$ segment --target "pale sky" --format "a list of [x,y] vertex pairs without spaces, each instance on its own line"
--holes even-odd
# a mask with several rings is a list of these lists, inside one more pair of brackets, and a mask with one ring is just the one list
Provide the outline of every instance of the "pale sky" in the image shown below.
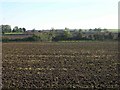
[[11,25],[12,29],[15,26],[21,27],[25,27],[27,29],[34,29],[32,28],[39,29],[51,29],[51,27],[56,28],[66,28],[64,27],[73,28],[80,28],[82,29],[97,28],[101,27],[99,28],[117,29],[118,27],[118,1],[120,0],[8,0],[1,0],[0,3],[0,25],[2,24],[6,24]]

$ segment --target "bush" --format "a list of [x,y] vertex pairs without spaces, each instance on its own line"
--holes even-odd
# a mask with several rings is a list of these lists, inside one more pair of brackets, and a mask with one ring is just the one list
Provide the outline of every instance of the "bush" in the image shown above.
[[9,38],[5,38],[3,39],[2,37],[2,42],[7,42],[11,40]]

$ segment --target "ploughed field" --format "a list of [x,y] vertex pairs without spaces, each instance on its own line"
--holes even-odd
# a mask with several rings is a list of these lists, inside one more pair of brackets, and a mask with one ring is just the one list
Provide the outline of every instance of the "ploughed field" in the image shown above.
[[118,43],[116,42],[60,42],[54,43],[56,42],[50,43],[32,43],[24,42],[22,43],[3,43],[2,46],[2,62],[3,60],[2,67],[3,65],[2,72],[2,78],[3,88],[114,88],[114,89],[118,88],[118,72],[117,68],[118,56]]

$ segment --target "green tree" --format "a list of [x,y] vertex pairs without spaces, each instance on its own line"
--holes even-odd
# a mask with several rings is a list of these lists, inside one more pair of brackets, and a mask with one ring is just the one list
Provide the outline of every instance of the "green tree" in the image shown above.
[[19,32],[23,32],[23,28],[19,28],[18,31]]
[[27,30],[24,28],[18,28],[18,26],[16,26],[14,27],[12,32],[25,32]]
[[24,33],[25,31],[26,33],[26,29],[24,28],[22,28]]
[[14,27],[12,32],[19,32],[19,30],[18,26],[16,26]]
[[65,30],[69,30],[69,28],[65,27]]
[[109,39],[113,39],[114,37],[112,33],[110,32],[109,31],[108,37]]
[[90,36],[89,34],[88,39],[93,40],[94,40],[93,36],[91,34]]
[[9,25],[0,25],[1,30],[2,28],[2,33],[6,33],[11,32],[11,26]]
[[77,35],[76,36],[77,41],[78,40],[82,39],[82,29],[79,29]]
[[90,33],[92,30],[93,29],[89,29]]
[[77,30],[81,33],[83,30],[81,29]]
[[72,35],[68,28],[66,28],[63,33],[63,39],[67,40],[71,38],[72,36]]

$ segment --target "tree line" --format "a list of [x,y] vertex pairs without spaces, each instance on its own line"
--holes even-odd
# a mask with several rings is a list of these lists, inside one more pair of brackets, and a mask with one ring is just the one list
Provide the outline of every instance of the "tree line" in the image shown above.
[[26,32],[26,30],[23,26],[23,28],[18,28],[20,27],[16,26],[12,29],[10,25],[0,25],[0,27],[2,30],[2,34],[6,33],[15,32]]
[[[74,30],[71,31],[69,28],[66,28],[60,31],[59,29],[59,31],[53,28],[47,32],[41,31],[42,30],[37,31],[37,34],[35,33],[30,37],[19,39],[10,40],[7,38],[3,39],[3,41],[72,41],[87,40],[94,40],[92,41],[97,40],[101,41],[106,40],[118,40],[118,36],[115,36],[115,34],[106,29],[97,28],[93,29],[85,30],[80,29]],[[18,28],[16,25],[12,30],[10,26],[11,25],[1,25],[2,27],[2,33],[13,32],[27,32],[25,28]],[[31,31],[31,32],[35,32],[35,29],[34,29],[32,30]]]

